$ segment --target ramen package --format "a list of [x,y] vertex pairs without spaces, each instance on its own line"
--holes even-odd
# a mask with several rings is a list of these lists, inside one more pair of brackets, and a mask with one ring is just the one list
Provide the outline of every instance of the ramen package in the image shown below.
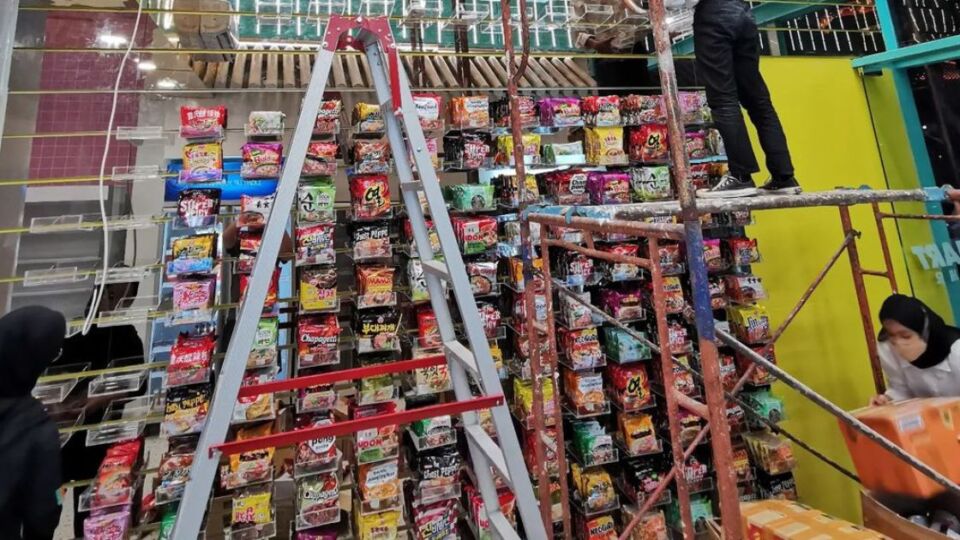
[[385,174],[390,171],[389,154],[389,146],[386,140],[378,139],[355,139],[352,153],[354,170],[355,174]]
[[189,281],[179,280],[173,283],[173,309],[175,313],[196,310],[209,310],[213,305],[215,286],[215,280],[212,278]]
[[648,345],[641,340],[620,328],[605,326],[603,329],[603,340],[605,353],[611,359],[620,363],[628,363],[648,359],[650,356],[650,349]]
[[568,285],[578,286],[593,283],[594,279],[594,259],[580,253],[573,251],[563,251],[559,257],[559,274],[564,277]]
[[766,292],[759,277],[751,275],[728,275],[724,277],[726,293],[729,299],[740,304],[749,304],[766,298]]
[[632,168],[630,171],[632,192],[634,199],[641,202],[667,199],[671,197],[671,176],[668,166],[649,166],[647,167]]
[[483,166],[491,149],[489,135],[482,133],[461,132],[445,134],[443,138],[444,156],[445,161],[455,168],[470,169],[475,169]]
[[181,497],[187,483],[195,449],[187,447],[182,448],[173,448],[163,455],[159,464],[158,477],[159,484],[156,489],[156,497],[159,503],[177,499]]
[[540,99],[539,103],[540,119],[541,125],[551,127],[566,127],[583,125],[583,118],[580,99],[573,97],[550,97]]
[[298,390],[298,412],[304,412],[327,411],[334,407],[337,401],[337,396],[332,384],[322,384],[305,387]]
[[604,127],[621,125],[620,102],[620,97],[615,95],[609,96],[587,96],[583,99],[582,106],[585,125]]
[[592,313],[588,307],[583,303],[590,304],[590,291],[586,291],[574,294],[585,303],[578,302],[577,300],[569,295],[560,295],[561,313],[561,317],[564,324],[567,328],[576,329],[585,328],[594,324]]
[[539,188],[537,180],[534,175],[526,174],[523,187],[517,180],[517,175],[511,175],[500,177],[501,183],[501,191],[500,198],[502,203],[512,208],[516,208],[520,206],[521,202],[531,203],[535,203],[539,202]]
[[220,213],[221,189],[187,189],[180,191],[178,196],[177,213],[179,218],[188,226],[199,226],[208,222],[210,218]]
[[618,417],[618,423],[621,435],[628,454],[633,455],[639,455],[657,451],[660,447],[655,430],[652,415],[643,413],[621,413]]
[[357,519],[358,540],[396,540],[400,538],[398,529],[401,521],[400,510],[390,510],[373,514],[365,514],[361,513]]
[[638,319],[643,316],[642,301],[642,295],[639,287],[623,287],[616,289],[602,289],[600,292],[601,307],[610,315],[622,321]]
[[338,275],[336,267],[320,267],[312,266],[300,269],[300,284],[299,298],[301,311],[319,311],[335,309],[338,305],[337,296]]
[[263,231],[259,229],[254,230],[249,229],[239,231],[238,236],[239,240],[240,254],[237,263],[237,273],[248,273],[252,271],[259,248],[262,242],[262,237]]
[[313,131],[313,135],[336,135],[340,129],[340,119],[342,108],[342,101],[336,100],[326,100],[322,101],[314,126]]
[[698,92],[680,91],[678,94],[678,102],[680,107],[681,117],[681,121],[685,124],[699,124],[708,120],[710,115],[706,106],[706,99],[705,94]]
[[298,265],[311,264],[334,264],[336,260],[336,254],[334,246],[335,223],[321,223],[296,227],[296,261]]
[[192,139],[213,138],[222,136],[227,120],[227,109],[223,106],[180,106],[180,136],[186,139]]
[[167,274],[172,275],[195,273],[207,273],[213,270],[216,238],[215,234],[204,234],[179,237],[172,241],[171,258],[167,265]]
[[220,142],[188,143],[182,149],[182,168],[179,178],[181,182],[206,182],[217,181],[221,179],[223,166],[222,155],[222,147]]
[[572,368],[578,370],[602,366],[605,360],[600,346],[598,330],[595,326],[576,330],[569,330],[561,333],[561,342],[567,361]]
[[362,463],[358,465],[358,484],[361,497],[366,501],[389,499],[400,495],[399,464],[396,459],[377,463]]
[[770,335],[770,324],[766,309],[758,305],[750,306],[729,306],[727,310],[728,317],[731,327],[738,339],[748,344],[757,344],[769,339]]
[[275,365],[277,360],[278,326],[278,319],[275,317],[264,317],[259,320],[252,347],[247,359],[247,369],[264,367]]
[[585,540],[616,540],[618,537],[616,525],[612,516],[608,515],[602,515],[595,517],[587,518],[583,523],[584,530],[582,538]]
[[477,261],[466,263],[466,269],[474,296],[482,296],[494,293],[497,282],[497,263],[492,261]]
[[668,335],[670,352],[673,354],[685,354],[691,351],[692,347],[692,342],[690,341],[689,332],[686,326],[677,321],[671,321],[668,327]]
[[330,365],[335,365],[339,363],[339,353],[338,349],[340,330],[340,326],[336,315],[329,314],[299,318],[297,326],[298,368],[303,368]]
[[421,348],[434,348],[442,346],[442,339],[436,317],[432,309],[424,307],[417,311],[417,323],[419,344]]
[[[518,103],[520,116],[520,123],[522,127],[534,127],[539,125],[539,120],[536,103],[533,97],[529,96],[518,96],[515,103]],[[490,109],[494,124],[499,127],[510,127],[511,123],[511,102],[508,96],[490,103]]]
[[662,96],[658,95],[628,95],[623,99],[622,106],[622,114],[625,125],[636,126],[643,124],[658,123],[662,122],[666,119],[663,104]]
[[565,205],[578,205],[589,204],[590,200],[590,194],[587,190],[588,180],[588,173],[584,171],[573,169],[574,170],[560,171],[554,173],[548,177],[547,182],[548,189],[556,204]]
[[[539,163],[540,157],[541,135],[537,134],[523,134],[521,138],[522,144],[522,156],[526,164],[535,164]],[[515,165],[514,144],[512,135],[502,135],[497,138],[497,148],[496,159],[497,163]]]
[[370,224],[359,224],[354,227],[351,234],[352,240],[354,259],[364,259],[388,257],[392,256],[392,247],[390,235],[390,226],[386,223],[374,223]]
[[758,262],[760,257],[756,240],[748,238],[730,238],[725,240],[726,253],[732,266],[746,266]]
[[494,193],[494,186],[489,184],[457,184],[448,187],[447,192],[453,209],[458,210],[470,211],[475,210],[489,210],[495,208]]
[[[445,446],[421,452],[416,455],[416,465],[420,478],[419,487],[423,488],[447,486],[458,482],[461,465],[460,455],[455,446]],[[448,434],[453,430],[450,416],[442,416],[418,423],[414,423],[411,427],[415,434],[429,440],[431,433],[439,433]]]
[[592,172],[588,174],[588,180],[587,187],[590,194],[590,199],[593,204],[623,204],[631,202],[630,187],[630,177],[627,173],[621,172]]
[[487,302],[478,302],[477,306],[486,337],[492,339],[496,338],[501,319],[500,309]]
[[440,95],[432,93],[419,93],[413,95],[413,103],[417,113],[422,130],[438,130],[443,128],[442,105],[443,101]]
[[[338,457],[338,451],[336,445],[336,437],[330,436],[298,442],[295,458],[295,462],[298,472],[315,472],[328,469],[335,464]],[[328,414],[302,414],[296,420],[295,429],[300,430],[316,428],[331,424],[332,420]]]
[[362,103],[357,103],[354,107],[352,115],[352,122],[357,133],[381,133],[385,130],[385,125],[380,106],[378,104]]
[[162,421],[162,431],[167,437],[199,432],[202,428],[207,416],[211,393],[211,386],[207,384],[168,388],[166,395],[164,417]]
[[576,464],[571,464],[571,469],[574,488],[584,509],[591,513],[608,509],[618,503],[612,480],[607,471],[601,468],[592,468],[584,469]]
[[585,129],[585,147],[587,160],[590,164],[599,166],[616,165],[627,165],[628,157],[624,150],[623,127],[593,127]]
[[497,222],[494,218],[485,216],[475,217],[454,216],[451,220],[453,224],[455,234],[460,244],[463,253],[469,255],[482,253],[496,246],[498,239]]
[[657,257],[659,260],[663,274],[668,275],[674,275],[682,273],[684,268],[683,263],[683,252],[680,244],[663,244],[658,247],[658,252]]
[[489,102],[487,96],[460,96],[452,98],[450,103],[451,121],[453,127],[464,129],[488,127],[490,123]]
[[[233,422],[240,423],[274,418],[276,413],[273,394],[268,393],[239,397],[233,411]],[[256,386],[269,382],[274,379],[275,373],[271,370],[261,370],[257,372],[249,372],[244,375],[241,386]]]
[[459,538],[458,520],[459,514],[459,508],[455,500],[450,499],[425,505],[413,507],[413,529],[414,537],[427,540],[438,540],[448,538]]
[[391,266],[373,265],[362,265],[356,267],[356,278],[358,297],[357,301],[360,307],[366,308],[392,305],[396,303],[396,297],[394,293],[394,282],[395,268]]
[[241,197],[241,211],[237,219],[237,226],[241,228],[259,228],[265,226],[271,210],[274,199],[273,195],[262,197],[243,195]]
[[647,370],[645,364],[636,364],[624,366],[613,364],[607,366],[607,372],[615,400],[621,405],[624,410],[637,410],[649,406],[653,401]]
[[410,297],[413,302],[419,302],[429,300],[429,292],[427,287],[422,265],[420,259],[410,258],[407,264],[407,281],[410,292]]
[[629,142],[629,151],[631,160],[643,162],[659,162],[667,159],[669,150],[668,143],[668,136],[667,127],[662,124],[645,124],[630,131]]
[[685,132],[685,150],[689,159],[701,159],[707,157],[709,154],[705,133],[702,131]]
[[[639,266],[631,263],[600,261],[600,268],[605,277],[612,281],[624,281],[636,279],[640,274]],[[598,246],[599,250],[605,252],[621,256],[638,257],[639,251],[639,245],[630,243],[623,243],[619,244],[609,244]]]
[[579,410],[590,412],[601,412],[607,408],[607,401],[603,386],[603,379],[602,374],[590,372],[578,372],[570,370],[563,370],[564,390],[571,404]]
[[[231,489],[257,482],[269,481],[272,477],[273,467],[274,447],[269,447],[231,455],[228,464],[222,468],[221,481],[225,489]],[[236,440],[241,441],[269,435],[273,432],[272,423],[266,423],[258,426],[238,429],[236,435]]]
[[297,201],[297,214],[299,222],[320,222],[325,223],[335,221],[335,197],[336,189],[334,183],[320,182],[314,183],[302,183],[298,186]]
[[282,136],[284,129],[285,114],[279,111],[250,111],[245,128],[245,136],[252,137]]
[[673,276],[663,277],[663,293],[665,301],[666,312],[669,314],[678,314],[682,313],[686,305],[684,297],[682,283],[679,277]]
[[311,141],[308,145],[302,169],[301,176],[307,177],[324,176],[331,176],[335,174],[337,169],[337,158],[338,146],[335,142],[317,141]]
[[246,493],[234,497],[232,503],[231,521],[233,526],[244,525],[250,526],[263,525],[270,523],[273,519],[272,506],[272,495],[270,491]]
[[353,216],[358,219],[372,219],[389,217],[391,209],[390,192],[388,178],[383,175],[357,175],[349,178],[349,186]]
[[392,351],[397,349],[399,345],[398,334],[400,317],[395,309],[386,309],[378,312],[372,311],[364,311],[359,314],[357,320],[357,333],[361,352],[378,351]]
[[703,248],[704,261],[707,267],[708,271],[713,272],[724,271],[727,267],[727,261],[722,257],[721,243],[719,239],[704,239]]
[[170,387],[202,383],[209,380],[209,369],[216,342],[215,337],[211,334],[196,336],[189,336],[185,334],[179,334],[171,349],[170,360],[166,369],[167,377],[166,385]]
[[[439,393],[447,391],[451,389],[451,383],[447,366],[446,364],[414,369],[414,388],[417,395],[425,395]],[[435,355],[435,352],[430,353]]]
[[340,487],[338,473],[334,471],[305,477],[298,482],[298,491],[297,495],[299,516],[301,521],[312,526],[325,524],[339,517]]
[[279,178],[281,167],[282,145],[278,143],[246,143],[242,147],[241,177],[245,179],[260,179]]
[[131,510],[125,509],[110,513],[111,508],[100,512],[110,512],[93,514],[83,520],[84,539],[95,540],[106,540],[123,539],[127,537],[131,524]]

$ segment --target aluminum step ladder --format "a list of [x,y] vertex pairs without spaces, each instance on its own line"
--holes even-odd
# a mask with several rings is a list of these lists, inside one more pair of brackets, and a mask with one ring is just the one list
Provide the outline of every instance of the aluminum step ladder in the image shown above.
[[[387,18],[331,16],[325,32],[272,207],[280,210],[292,207],[308,145],[336,51],[350,46],[363,51],[367,58],[399,178],[401,190],[420,255],[431,302],[438,324],[451,380],[458,401],[471,400],[470,377],[474,380],[483,396],[504,396],[438,179],[426,149],[426,142]],[[174,539],[195,540],[201,529],[212,485],[221,456],[216,447],[225,440],[247,360],[288,219],[288,212],[276,211],[269,216],[247,290],[225,358],[176,521]],[[494,536],[505,539],[520,539],[520,535],[500,509],[494,471],[513,492],[526,539],[537,540],[548,538],[510,413],[502,399],[499,404],[490,409],[497,436],[496,442],[482,427],[474,410],[461,415],[478,485]],[[458,340],[442,282],[447,282],[459,309],[469,346]],[[420,197],[422,193],[440,241],[440,252],[433,253]],[[416,176],[411,166],[410,155],[416,167]]]

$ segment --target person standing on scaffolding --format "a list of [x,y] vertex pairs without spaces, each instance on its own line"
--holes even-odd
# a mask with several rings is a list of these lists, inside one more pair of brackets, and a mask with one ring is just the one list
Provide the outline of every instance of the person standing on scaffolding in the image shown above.
[[[782,125],[771,101],[770,95],[759,69],[759,32],[749,4],[741,0],[686,0],[686,7],[694,7],[693,28],[697,75],[704,85],[715,125],[723,139],[727,154],[729,171],[712,189],[698,191],[698,195],[705,198],[724,198],[756,195],[758,191],[751,175],[760,169],[751,145],[741,110],[742,105],[756,128],[771,178],[759,188],[764,194],[799,194],[801,189],[794,175],[794,170]],[[684,0],[665,0],[669,9],[672,3],[681,4]]]

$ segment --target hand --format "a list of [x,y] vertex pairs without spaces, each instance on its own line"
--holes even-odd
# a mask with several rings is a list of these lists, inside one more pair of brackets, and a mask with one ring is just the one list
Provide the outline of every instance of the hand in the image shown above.
[[588,38],[585,43],[586,47],[592,49],[597,52],[600,53],[608,54],[613,52],[612,43],[614,37],[612,36],[602,40],[592,37]]
[[885,394],[880,394],[871,398],[870,402],[870,406],[880,406],[890,404],[893,400]]

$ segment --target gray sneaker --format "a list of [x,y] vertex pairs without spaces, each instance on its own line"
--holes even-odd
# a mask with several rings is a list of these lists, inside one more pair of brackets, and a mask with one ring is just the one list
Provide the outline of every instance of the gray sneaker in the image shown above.
[[795,195],[801,193],[802,189],[794,176],[789,177],[771,178],[759,188],[763,194]]
[[732,198],[752,196],[757,195],[757,188],[752,180],[742,180],[735,176],[727,174],[723,176],[714,188],[697,190],[697,195],[702,198]]

